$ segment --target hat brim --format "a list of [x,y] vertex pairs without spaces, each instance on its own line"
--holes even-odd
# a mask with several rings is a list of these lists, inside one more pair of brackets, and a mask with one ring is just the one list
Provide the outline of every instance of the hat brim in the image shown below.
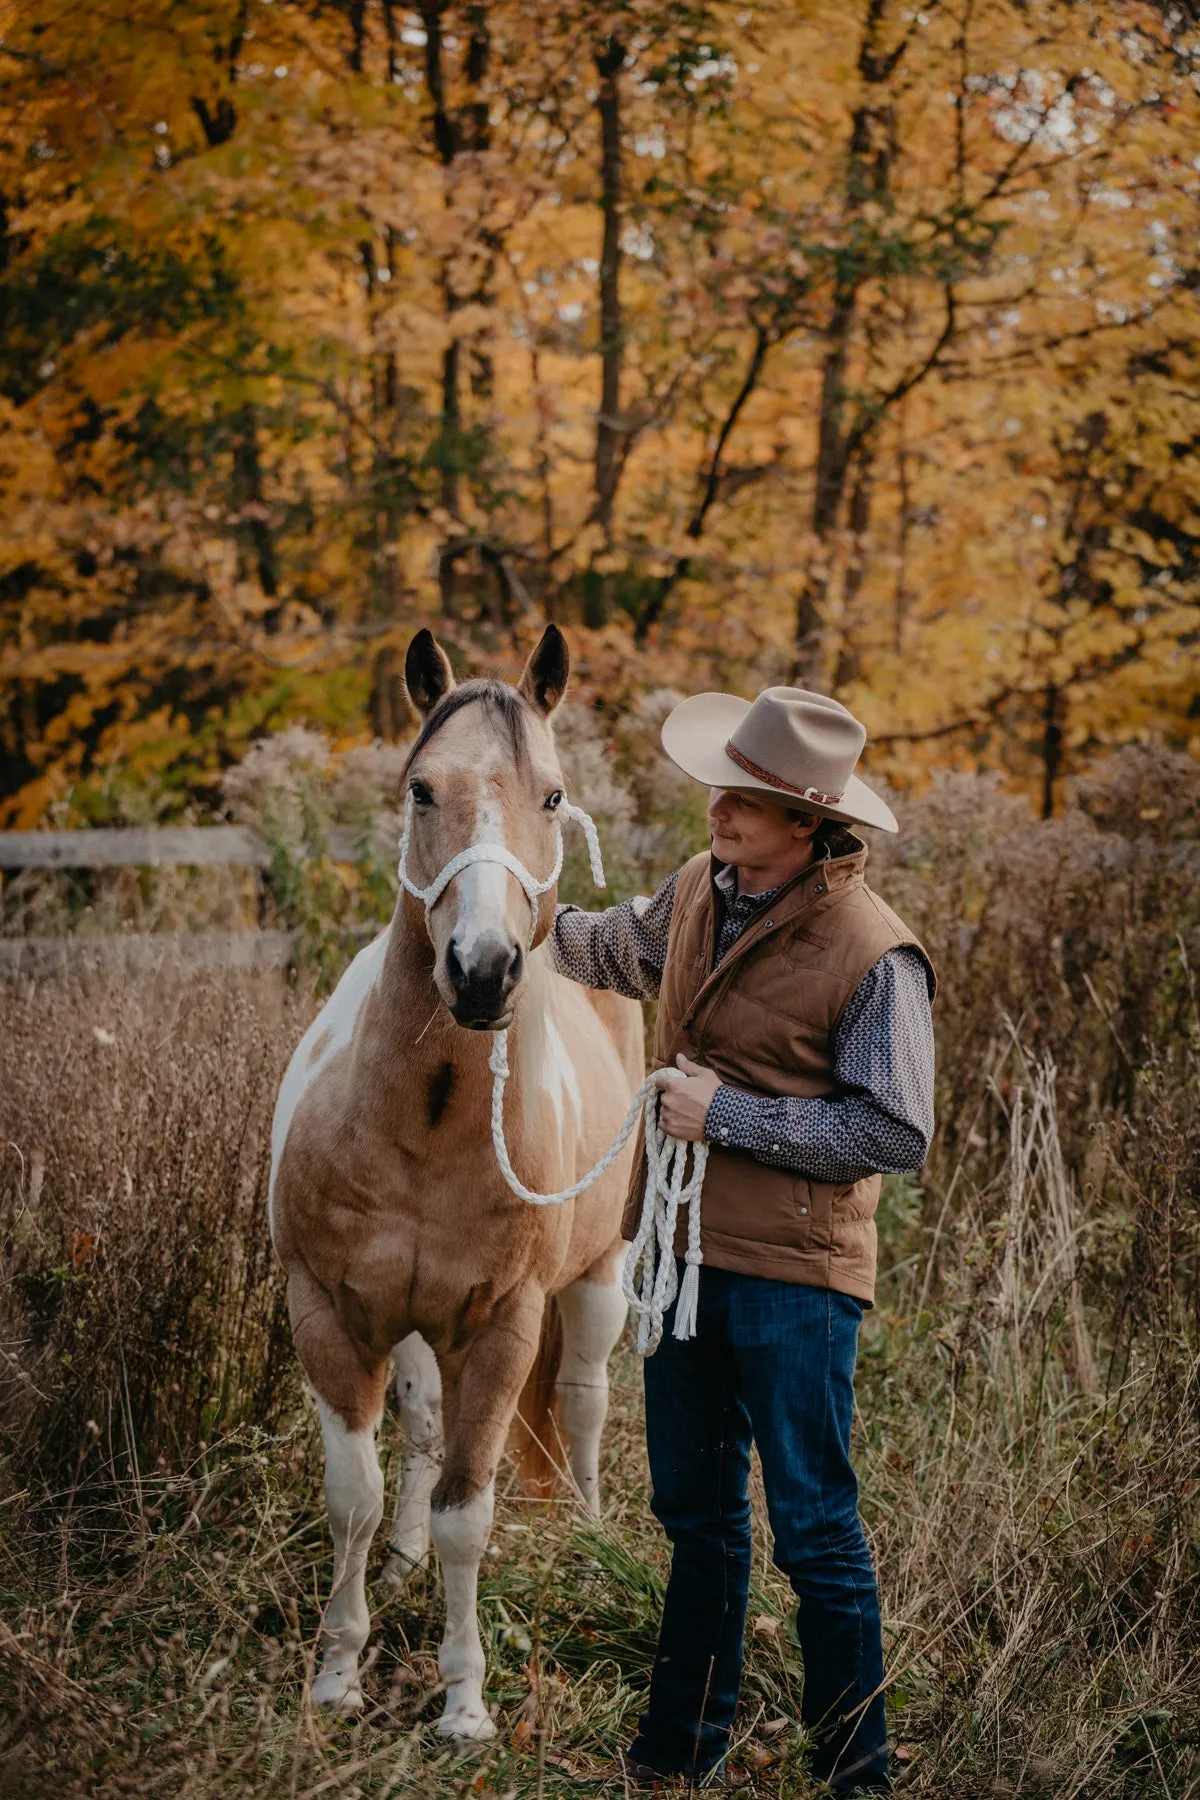
[[750,708],[752,702],[723,693],[703,693],[684,700],[669,714],[661,729],[662,744],[668,756],[689,777],[707,786],[761,794],[783,805],[794,805],[826,817],[896,833],[900,827],[885,802],[856,775],[850,776],[838,806],[828,806],[805,798],[800,791],[775,786],[747,774],[725,751],[725,744]]

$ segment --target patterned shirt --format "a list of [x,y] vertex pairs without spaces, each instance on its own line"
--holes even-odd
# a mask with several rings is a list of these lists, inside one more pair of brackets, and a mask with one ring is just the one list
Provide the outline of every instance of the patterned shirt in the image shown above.
[[[865,976],[843,1009],[829,1041],[839,1094],[812,1098],[750,1094],[722,1083],[710,1104],[704,1129],[707,1141],[747,1152],[760,1161],[817,1180],[844,1184],[872,1173],[913,1171],[923,1164],[932,1137],[934,1049],[927,967],[919,951],[905,945],[885,953]],[[664,968],[677,876],[671,875],[656,892],[595,913],[560,905],[549,942],[559,972],[590,987],[611,989],[639,1001],[657,997]],[[721,914],[715,955],[718,964],[778,888],[759,895],[739,894],[734,869],[722,868],[714,881]]]

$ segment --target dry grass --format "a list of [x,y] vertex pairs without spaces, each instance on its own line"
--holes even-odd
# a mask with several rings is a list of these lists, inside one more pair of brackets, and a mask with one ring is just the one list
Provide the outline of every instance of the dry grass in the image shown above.
[[[482,1603],[501,1738],[469,1759],[453,1759],[435,1737],[438,1580],[396,1600],[377,1585],[369,1711],[359,1723],[328,1722],[308,1702],[312,1649],[330,1565],[314,1421],[296,1378],[263,1219],[267,1124],[277,1076],[315,1001],[274,977],[163,977],[133,985],[63,980],[7,985],[0,1053],[0,1350],[0,1532],[3,1590],[0,1789],[15,1796],[438,1795],[469,1791],[526,1798],[604,1792],[605,1757],[628,1735],[648,1669],[665,1558],[647,1506],[635,1357],[622,1350],[606,1453],[607,1518],[596,1533],[563,1501],[533,1515],[511,1491],[501,1501]],[[985,783],[952,780],[914,807],[878,883],[926,935],[942,970],[940,1133],[923,1183],[885,1186],[880,1304],[863,1335],[858,1462],[884,1599],[899,1770],[914,1796],[1200,1796],[1200,1234],[1197,1223],[1200,1021],[1197,1016],[1196,774],[1175,769],[1166,800],[1136,756],[1094,784],[1068,819],[1043,828]],[[735,1771],[762,1794],[806,1795],[786,1592],[761,1531]],[[384,1452],[394,1480],[399,1440],[389,1421]],[[636,810],[648,857],[664,848]]]

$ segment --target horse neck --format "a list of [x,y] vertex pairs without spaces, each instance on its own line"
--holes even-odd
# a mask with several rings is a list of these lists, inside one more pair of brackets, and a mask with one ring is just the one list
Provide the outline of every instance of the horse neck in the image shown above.
[[[420,1097],[453,1093],[455,1130],[490,1140],[493,1078],[489,1063],[495,1039],[491,1033],[464,1030],[454,1022],[432,980],[433,954],[418,904],[401,896],[393,920],[379,987],[380,1005],[373,1010],[369,1056],[376,1079],[370,1105],[392,1119],[424,1116],[413,1102]],[[554,974],[546,955],[533,952],[528,960],[523,990],[508,1038],[510,1073],[506,1084],[504,1110],[511,1142],[519,1144],[534,1115],[527,1110],[543,1081],[547,1059],[557,1061],[547,1036],[552,1023]]]
[[372,1030],[376,1060],[390,1094],[401,1096],[406,1107],[415,1093],[424,1093],[435,1080],[447,1081],[446,1069],[453,1070],[453,1086],[461,1106],[463,1095],[477,1096],[478,1115],[486,1122],[490,1115],[491,1076],[487,1065],[492,1045],[491,1034],[464,1030],[454,1023],[433,980],[433,952],[417,905],[402,894],[394,914],[378,990],[380,1005],[373,1011]]

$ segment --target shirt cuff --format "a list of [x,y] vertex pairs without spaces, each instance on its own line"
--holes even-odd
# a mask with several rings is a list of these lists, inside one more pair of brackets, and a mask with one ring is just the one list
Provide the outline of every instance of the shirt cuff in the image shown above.
[[741,1104],[747,1097],[728,1086],[721,1084],[714,1095],[706,1115],[704,1134],[705,1141],[723,1147],[739,1147],[739,1131]]

